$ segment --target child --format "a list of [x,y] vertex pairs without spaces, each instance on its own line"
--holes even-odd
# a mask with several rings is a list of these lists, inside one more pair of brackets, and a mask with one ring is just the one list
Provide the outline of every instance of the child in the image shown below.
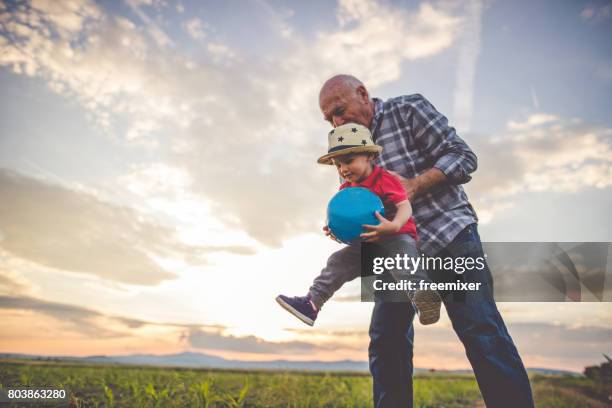
[[[327,154],[318,159],[318,163],[335,165],[339,174],[345,181],[339,188],[356,187],[365,187],[379,196],[384,204],[386,219],[376,212],[380,224],[376,226],[364,226],[368,231],[360,235],[363,241],[370,242],[379,241],[381,245],[395,253],[401,253],[413,257],[419,256],[416,246],[416,227],[412,217],[412,210],[403,186],[392,174],[372,163],[383,148],[374,144],[369,129],[359,124],[349,123],[333,129],[329,134],[329,146]],[[307,324],[312,326],[322,306],[343,284],[360,276],[360,243],[349,245],[331,255],[327,265],[315,280],[307,295],[302,297],[289,297],[280,295],[275,299],[281,306]],[[409,296],[419,315],[421,324],[433,324],[439,319],[441,300],[436,291],[413,291]],[[426,272],[418,269],[410,278],[428,280]],[[323,228],[327,236],[336,239],[327,226]]]

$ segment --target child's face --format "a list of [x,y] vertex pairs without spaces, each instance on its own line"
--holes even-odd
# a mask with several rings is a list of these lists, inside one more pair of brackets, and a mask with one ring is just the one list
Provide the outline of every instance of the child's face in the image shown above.
[[361,154],[349,154],[333,158],[332,161],[336,167],[340,176],[344,179],[353,183],[363,182],[372,172],[372,156],[369,154]]

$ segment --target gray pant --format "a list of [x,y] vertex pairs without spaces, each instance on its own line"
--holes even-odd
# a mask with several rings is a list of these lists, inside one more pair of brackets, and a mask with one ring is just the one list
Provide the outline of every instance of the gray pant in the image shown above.
[[[327,300],[332,297],[337,290],[347,282],[361,276],[361,243],[348,245],[338,251],[333,253],[327,260],[327,265],[322,269],[320,274],[315,278],[312,285],[308,291],[314,304],[320,309]],[[406,254],[410,257],[419,257],[419,252],[415,241],[409,234],[398,234],[377,242],[381,245],[390,253],[403,255]],[[391,272],[394,279],[398,280],[403,279],[429,280],[426,271],[420,269],[411,275]]]

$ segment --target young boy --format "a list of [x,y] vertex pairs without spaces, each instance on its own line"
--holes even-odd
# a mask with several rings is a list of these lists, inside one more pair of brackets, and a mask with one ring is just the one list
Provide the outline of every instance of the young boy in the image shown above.
[[[318,163],[335,165],[340,176],[345,182],[340,186],[340,190],[349,187],[365,187],[380,197],[384,206],[386,218],[377,213],[380,224],[376,226],[364,226],[367,231],[360,235],[363,241],[372,242],[378,241],[382,246],[394,253],[406,254],[411,257],[418,257],[416,227],[412,217],[412,209],[403,186],[392,174],[372,163],[383,148],[374,144],[369,129],[359,124],[349,123],[333,129],[329,134],[329,146],[327,154],[318,159]],[[289,297],[280,295],[275,299],[282,307],[307,324],[312,326],[322,306],[343,284],[360,276],[361,258],[361,247],[359,242],[347,246],[333,254],[329,259],[327,265],[315,279],[307,295],[300,297]],[[437,292],[428,290],[409,293],[410,298],[416,308],[421,324],[434,324],[439,318],[441,300]],[[429,280],[425,271],[417,270],[410,278],[416,280]],[[323,228],[326,234],[336,240],[327,226]]]

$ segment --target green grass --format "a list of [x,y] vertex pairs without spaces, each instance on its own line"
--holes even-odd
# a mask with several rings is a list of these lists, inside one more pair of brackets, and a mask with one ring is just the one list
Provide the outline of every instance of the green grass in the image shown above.
[[546,376],[536,375],[531,380],[534,391],[536,403],[540,407],[577,408],[606,408],[612,406],[612,383],[597,382],[583,377]]
[[[290,407],[370,407],[372,382],[368,374],[288,372],[276,371],[235,371],[96,365],[12,360],[0,360],[0,389],[18,386],[63,388],[69,391],[72,406],[83,407]],[[610,407],[608,398],[612,392],[610,384],[598,384],[584,378],[537,376],[532,379],[538,407]],[[480,393],[472,375],[420,375],[415,377],[415,407],[470,407],[485,406],[480,402]]]

